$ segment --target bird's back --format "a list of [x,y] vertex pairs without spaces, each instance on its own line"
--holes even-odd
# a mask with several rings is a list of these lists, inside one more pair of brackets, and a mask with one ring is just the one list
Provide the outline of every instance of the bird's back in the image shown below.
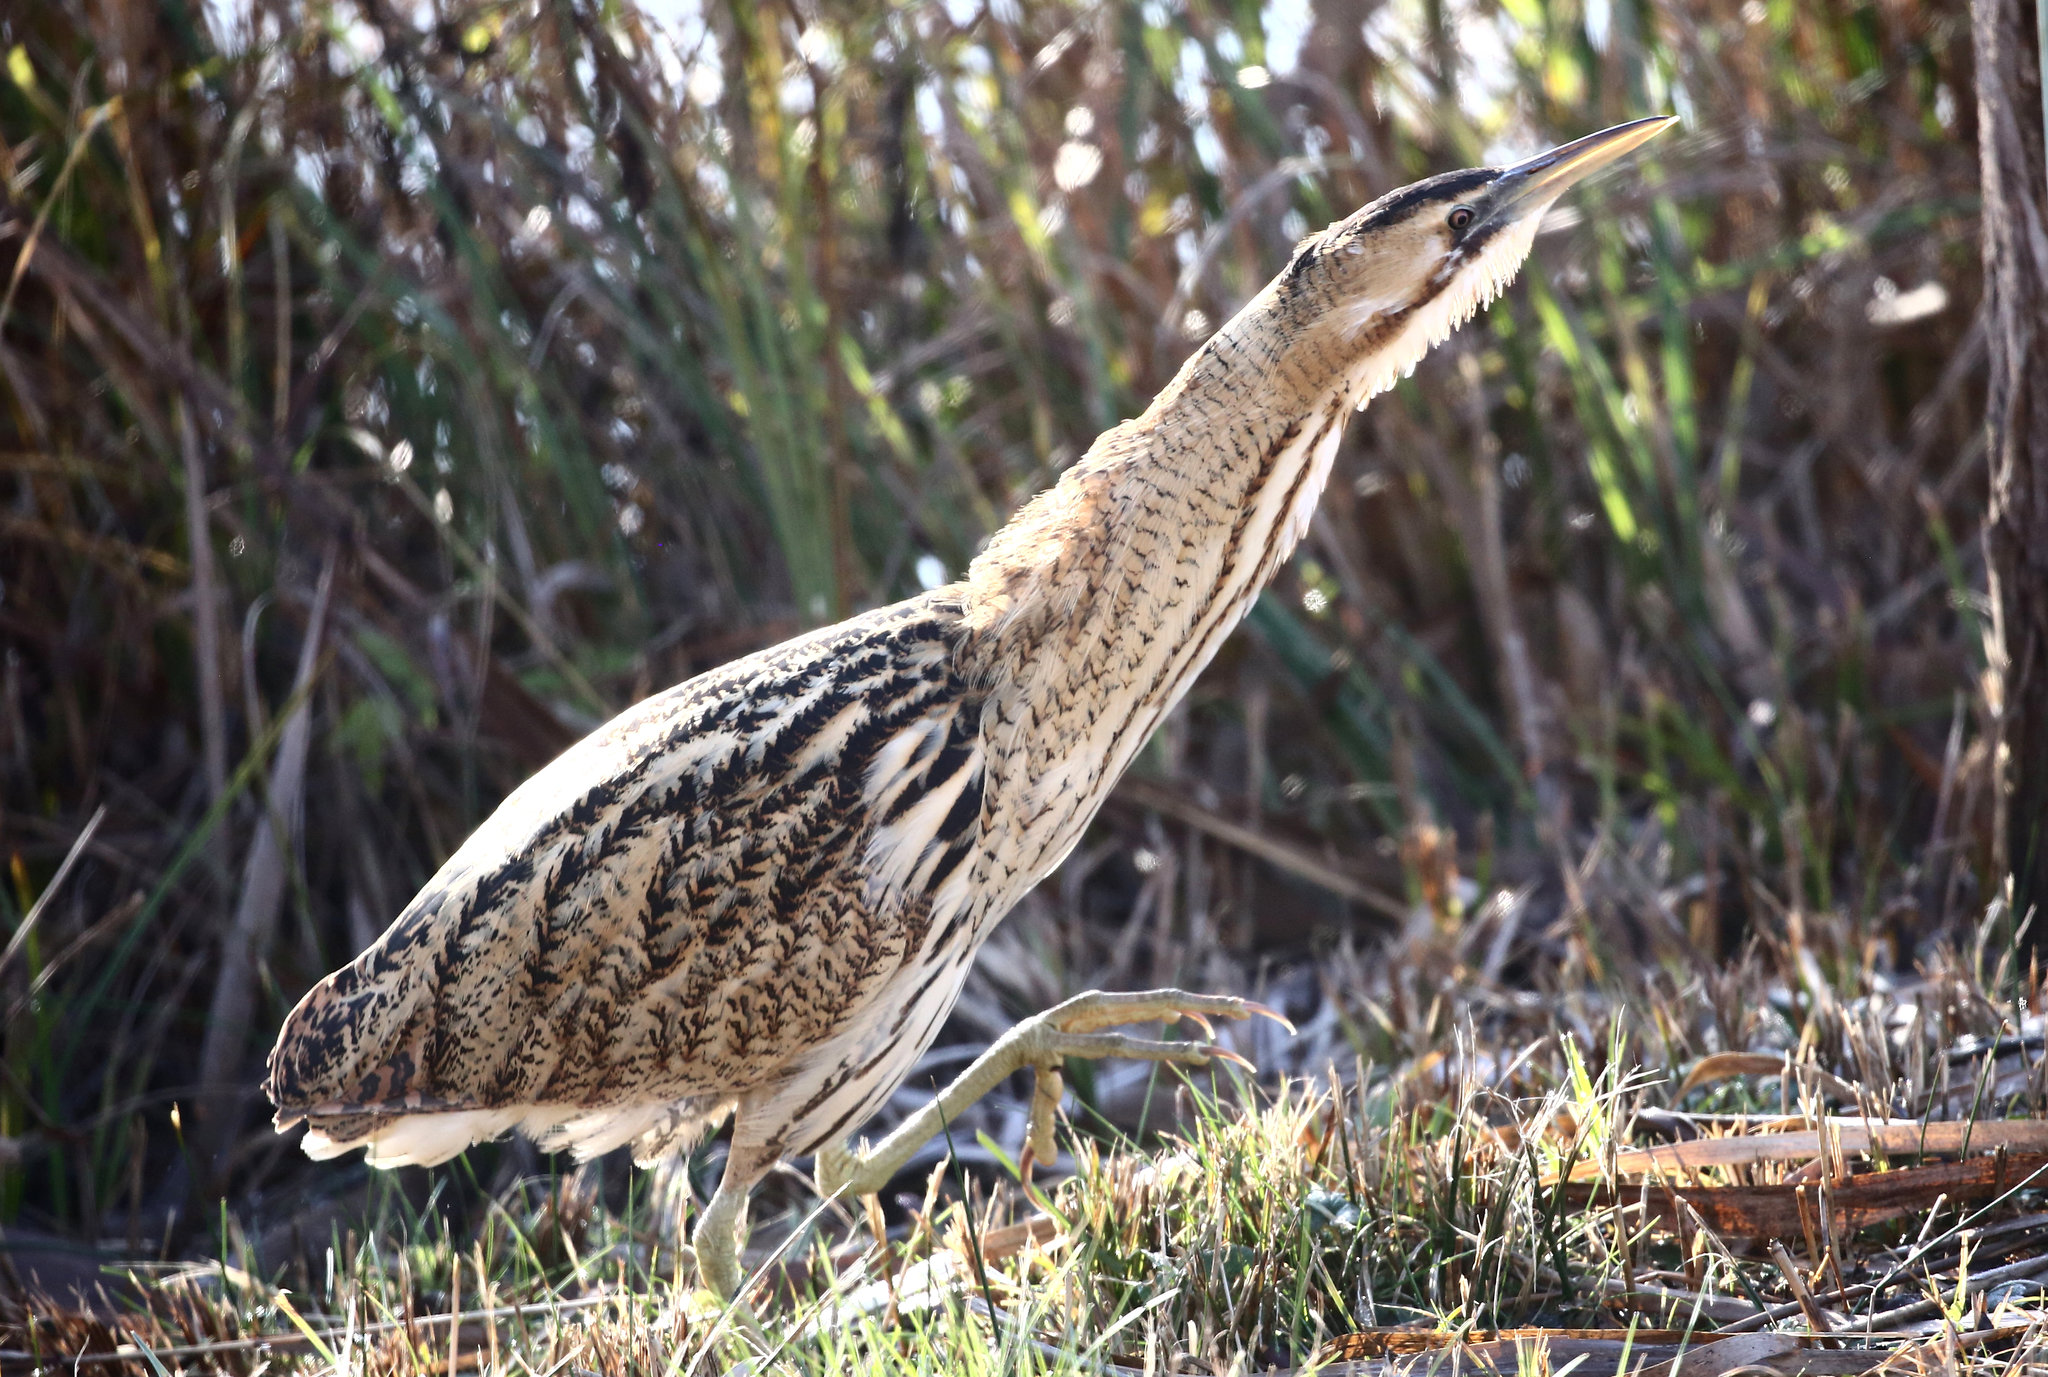
[[324,1156],[368,1143],[373,1162],[434,1161],[518,1124],[555,1145],[595,1149],[669,1131],[775,1078],[800,1054],[843,1028],[922,947],[936,893],[969,857],[980,835],[982,780],[979,707],[958,666],[958,606],[930,595],[880,610],[740,660],[640,703],[594,733],[521,786],[432,879],[373,947],[313,988],[289,1017],[271,1057],[268,1087],[281,1126],[309,1120],[308,1150]]

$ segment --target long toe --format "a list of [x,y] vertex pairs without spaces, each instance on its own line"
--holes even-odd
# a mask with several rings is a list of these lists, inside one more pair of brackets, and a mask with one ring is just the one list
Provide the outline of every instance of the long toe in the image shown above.
[[1173,1022],[1188,1018],[1206,1027],[1208,1018],[1240,1020],[1256,1015],[1272,1018],[1293,1030],[1284,1018],[1262,1004],[1232,996],[1195,994],[1173,988],[1138,992],[1113,992],[1091,991],[1073,997],[1047,1012],[1046,1019],[1064,1031],[1084,1034],[1103,1028],[1150,1022]]
[[1219,1060],[1228,1061],[1250,1067],[1250,1063],[1234,1052],[1208,1042],[1152,1040],[1114,1033],[1076,1033],[1056,1029],[1047,1031],[1039,1045],[1049,1056],[1091,1059],[1117,1058],[1168,1062],[1200,1067]]

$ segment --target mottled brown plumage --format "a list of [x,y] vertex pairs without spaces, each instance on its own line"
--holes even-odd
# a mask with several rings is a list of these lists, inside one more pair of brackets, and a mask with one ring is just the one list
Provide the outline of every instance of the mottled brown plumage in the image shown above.
[[816,1152],[825,1188],[872,1191],[945,1119],[1021,1065],[1042,1072],[1031,1142],[1043,1148],[1063,1057],[1129,1055],[1202,1063],[1218,1053],[1205,1043],[1153,1042],[1098,1031],[1123,1022],[1253,1012],[1242,1001],[1165,991],[1143,996],[1084,996],[1013,1031],[922,1114],[875,1148],[841,1149],[933,1039],[988,929],[1070,849],[1152,730],[1188,687],[1304,533],[1350,411],[1390,384],[1514,275],[1544,210],[1569,183],[1668,125],[1644,120],[1509,169],[1450,173],[1392,194],[1303,243],[1282,274],[1203,346],[1142,415],[1117,427],[997,534],[962,582],[763,651],[635,705],[526,782],[449,860],[373,947],[314,988],[288,1018],[269,1067],[279,1129],[307,1122],[306,1151],[325,1157],[362,1145],[374,1164],[438,1161],[512,1128],[586,1156],[631,1142],[642,1162],[681,1148],[730,1111],[736,1117],[725,1179],[697,1233],[706,1279],[725,1292],[737,1282],[732,1241],[748,1189],[777,1158]]
[[[882,610],[735,663],[638,704],[525,783],[443,868],[370,952],[317,987],[294,1014],[272,1060],[270,1093],[338,1147],[369,1140],[374,1158],[432,1160],[467,1141],[416,1149],[403,1126],[418,1111],[522,1110],[485,1137],[524,1121],[542,1138],[594,1152],[651,1134],[640,1154],[657,1156],[665,1139],[752,1090],[801,1051],[821,1045],[896,975],[927,932],[931,886],[909,901],[870,895],[860,844],[873,829],[946,799],[925,876],[941,880],[961,863],[979,805],[969,690],[956,661],[957,613],[939,603],[915,603]],[[891,784],[867,797],[879,762]],[[398,1152],[379,1151],[379,1136],[397,1134]],[[802,923],[768,921],[776,913],[802,914]]]

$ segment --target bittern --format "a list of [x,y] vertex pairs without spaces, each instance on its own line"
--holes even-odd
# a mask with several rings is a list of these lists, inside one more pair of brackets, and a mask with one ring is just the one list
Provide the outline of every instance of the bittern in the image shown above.
[[1017,1069],[1037,1072],[1029,1145],[1046,1154],[1064,1058],[1130,1057],[1200,1066],[1224,1053],[1211,1041],[1148,1040],[1105,1028],[1255,1012],[1244,1000],[1177,991],[1081,995],[1020,1024],[878,1144],[839,1145],[881,1105],[940,1030],[980,944],[1008,910],[1067,855],[1152,730],[1181,697],[1306,531],[1349,413],[1389,387],[1517,274],[1545,211],[1567,187],[1675,123],[1662,117],[1621,125],[1512,166],[1448,172],[1391,193],[1303,241],[1279,276],[1196,351],[1142,415],[1116,426],[997,533],[960,581],[772,647],[650,697],[604,725],[520,786],[445,864],[370,949],[314,987],[288,1017],[268,1066],[279,1131],[305,1121],[304,1151],[321,1159],[363,1146],[372,1165],[432,1164],[513,1129],[586,1158],[629,1143],[642,1164],[685,1148],[732,1114],[724,1174],[693,1235],[704,1282],[731,1296],[748,1191],[778,1159],[815,1152],[822,1190],[873,1194],[952,1118]]

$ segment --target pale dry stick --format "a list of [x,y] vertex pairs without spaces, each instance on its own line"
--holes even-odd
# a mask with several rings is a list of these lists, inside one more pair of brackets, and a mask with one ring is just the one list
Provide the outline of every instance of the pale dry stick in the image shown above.
[[210,803],[220,800],[227,781],[225,694],[219,662],[222,637],[219,622],[219,592],[206,504],[206,471],[187,401],[174,401],[185,487],[185,510],[191,561],[194,634],[200,693],[202,753]]
[[241,640],[241,687],[245,717],[245,729],[253,740],[261,740],[269,731],[269,714],[260,689],[258,671],[258,634],[263,613],[273,605],[274,597],[267,591],[252,601],[243,616]]
[[[1755,1332],[1780,1320],[1796,1317],[1804,1313],[1804,1306],[1797,1300],[1767,1307],[1744,1318],[1723,1325],[1715,1332],[1725,1334],[1734,1334]],[[1838,1290],[1813,1296],[1814,1301],[1822,1306],[1840,1305],[1861,1299],[1875,1292],[1876,1288],[1868,1284],[1858,1283]]]
[[[485,1310],[493,1308],[493,1298],[494,1290],[485,1266],[482,1241],[479,1237],[470,1262],[477,1276],[478,1297]],[[497,1326],[493,1324],[485,1324],[484,1330],[488,1353],[488,1370],[495,1373],[502,1371]]]
[[[1840,1251],[1835,1234],[1833,1200],[1833,1184],[1824,1181],[1815,1190],[1815,1200],[1825,1254],[1825,1264],[1836,1291],[1846,1290],[1846,1283],[1841,1272]],[[1840,1179],[1847,1179],[1847,1168],[1844,1164]]]
[[[2040,1333],[2042,1326],[2038,1323],[2022,1326],[1997,1326],[1959,1333],[1952,1326],[1939,1336],[1894,1351],[1870,1372],[1870,1377],[1906,1371],[1917,1373],[1952,1370],[1953,1359],[1964,1352],[2014,1339],[2015,1358],[2005,1372],[2039,1372],[2038,1362],[2026,1364],[2032,1342]],[[1939,1365],[1930,1368],[1929,1362]]]
[[[1950,1303],[1959,1304],[1999,1283],[2012,1280],[2030,1279],[2048,1271],[2048,1255],[2020,1261],[1967,1276]],[[1865,1327],[1872,1330],[1889,1329],[1937,1313],[1942,1305],[1929,1297],[1868,1317]]]
[[1781,1241],[1773,1239],[1770,1244],[1771,1256],[1792,1291],[1796,1304],[1807,1320],[1812,1331],[1817,1334],[1833,1333],[1833,1326],[1819,1305],[1798,1266]]
[[[460,1324],[450,1324],[448,1328],[448,1355],[446,1359],[446,1370],[451,1373],[458,1370],[461,1328]],[[457,1254],[452,1265],[449,1303],[451,1312],[459,1312],[461,1305],[461,1258]]]
[[[244,378],[248,346],[244,288],[245,273],[235,194],[240,160],[261,111],[260,89],[255,98],[248,100],[233,120],[225,148],[211,166],[218,217],[218,252],[227,295],[225,376],[230,379]],[[271,70],[265,63],[257,79],[262,80],[261,72]]]
[[[9,1026],[24,1013],[56,976],[64,970],[72,958],[91,947],[108,933],[119,930],[143,909],[145,897],[141,890],[135,890],[124,900],[115,905],[57,952],[45,959],[33,978],[0,1016],[0,1027]],[[107,1122],[120,1115],[111,1109],[101,1109],[86,1120],[72,1122],[71,1131],[83,1132],[95,1124]],[[132,1112],[134,1101],[124,1101],[120,1113]],[[0,967],[4,967],[4,958],[0,958]]]
[[[1729,1298],[1713,1296],[1698,1291],[1645,1284],[1617,1277],[1606,1277],[1589,1284],[1606,1295],[1648,1297],[1654,1300],[1671,1301],[1674,1306],[1693,1307],[1698,1313],[1717,1322],[1751,1320],[1761,1313],[1755,1305]],[[1562,1280],[1555,1269],[1517,1251],[1511,1256],[1534,1276],[1551,1284],[1561,1284]]]
[[[1707,1139],[1621,1151],[1616,1157],[1612,1169],[1624,1173],[1672,1173],[1707,1167],[1729,1167],[1773,1161],[1806,1160],[1820,1157],[1830,1144],[1842,1153],[1931,1154],[1960,1153],[1972,1146],[1983,1150],[2003,1146],[2011,1151],[2048,1152],[2048,1121],[2002,1121],[1866,1124],[1862,1119],[1830,1117],[1822,1121],[1831,1137],[1825,1146],[1819,1129]],[[1599,1163],[1582,1163],[1571,1173],[1575,1180],[1597,1171]]]
[[200,1059],[200,1081],[208,1109],[200,1160],[203,1165],[215,1163],[230,1137],[254,999],[254,975],[268,948],[285,895],[288,865],[285,849],[297,825],[311,735],[310,687],[317,668],[333,588],[337,555],[330,549],[317,586],[295,674],[290,713],[283,728],[267,791],[268,809],[259,817],[245,865],[233,923],[225,940]]
[[101,804],[73,842],[56,873],[38,896],[0,954],[0,971],[4,971],[23,946],[53,899],[90,843],[106,814],[106,804]]

